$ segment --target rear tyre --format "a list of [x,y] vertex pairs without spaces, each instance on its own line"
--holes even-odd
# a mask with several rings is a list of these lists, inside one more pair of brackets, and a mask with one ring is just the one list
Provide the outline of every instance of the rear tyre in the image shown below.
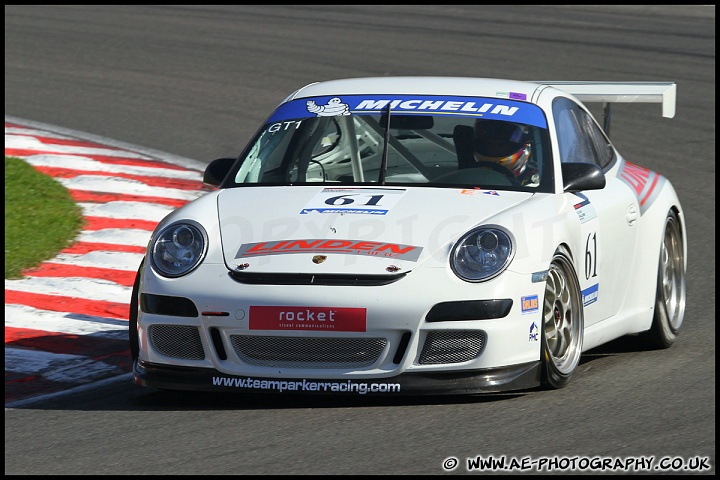
[[137,360],[139,353],[138,319],[139,297],[139,293],[140,279],[144,264],[144,259],[137,272],[132,291],[129,310],[129,340],[131,357],[133,361]]
[[548,271],[543,308],[543,322],[541,330],[541,357],[542,371],[541,382],[544,388],[559,389],[568,384],[580,361],[582,351],[584,318],[579,283],[569,253],[561,247],[555,254]]
[[683,320],[686,301],[686,274],[682,230],[677,214],[671,210],[666,219],[663,240],[660,250],[654,315],[651,329],[644,334],[643,338],[648,346],[652,348],[668,348],[674,343],[679,333]]

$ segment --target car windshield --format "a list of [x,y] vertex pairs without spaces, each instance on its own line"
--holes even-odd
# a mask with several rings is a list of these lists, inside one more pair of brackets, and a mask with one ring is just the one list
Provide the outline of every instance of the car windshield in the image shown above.
[[552,170],[546,120],[542,110],[534,104],[506,99],[470,97],[346,95],[346,96],[305,98],[284,103],[273,113],[248,146],[223,187],[262,185],[391,185],[501,189],[540,192],[550,192],[552,187]]

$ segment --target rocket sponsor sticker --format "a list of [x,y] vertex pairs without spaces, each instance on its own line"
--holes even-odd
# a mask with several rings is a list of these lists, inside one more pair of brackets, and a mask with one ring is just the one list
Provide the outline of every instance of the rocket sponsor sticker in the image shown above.
[[351,332],[366,332],[366,308],[358,308],[316,307],[292,306],[251,306],[249,312],[249,330],[258,330],[334,331]]
[[369,189],[347,188],[325,188],[310,200],[300,212],[300,214],[320,213],[325,214],[329,213],[375,215],[385,215],[399,202],[407,191],[403,189]]

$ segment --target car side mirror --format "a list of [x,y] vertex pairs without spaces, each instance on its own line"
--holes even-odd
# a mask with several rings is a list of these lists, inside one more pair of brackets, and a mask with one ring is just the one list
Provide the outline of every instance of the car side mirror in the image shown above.
[[603,189],[606,184],[605,176],[601,168],[597,164],[583,163],[561,163],[561,169],[563,180],[564,192],[574,192],[588,190],[596,190]]
[[236,159],[237,158],[220,158],[209,163],[204,172],[203,182],[207,184],[216,186],[220,185],[229,172]]

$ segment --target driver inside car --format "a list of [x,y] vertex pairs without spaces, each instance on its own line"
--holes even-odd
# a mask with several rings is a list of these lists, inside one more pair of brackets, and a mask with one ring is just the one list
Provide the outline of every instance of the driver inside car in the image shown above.
[[492,168],[497,170],[498,166],[510,171],[521,184],[537,183],[539,179],[537,171],[527,165],[531,155],[531,145],[527,127],[514,123],[495,120],[479,119],[475,121],[473,139],[473,157],[480,167]]

